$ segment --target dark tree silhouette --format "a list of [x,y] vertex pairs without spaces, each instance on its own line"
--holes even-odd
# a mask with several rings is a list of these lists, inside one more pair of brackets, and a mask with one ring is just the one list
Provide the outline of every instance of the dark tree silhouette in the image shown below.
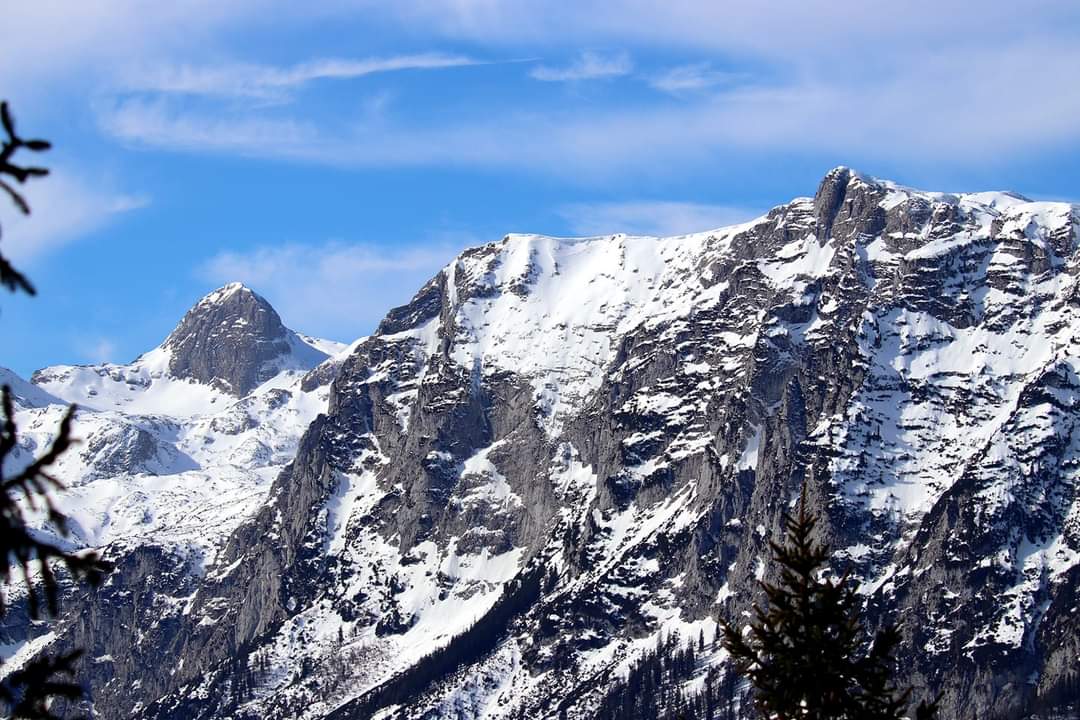
[[[901,637],[893,624],[881,629],[867,649],[867,634],[860,621],[860,600],[847,574],[839,578],[825,577],[830,550],[811,539],[818,519],[808,511],[804,487],[797,517],[785,516],[786,544],[771,543],[775,561],[780,567],[779,583],[761,582],[768,602],[766,608],[756,605],[746,635],[726,620],[721,620],[725,645],[741,674],[748,678],[754,690],[754,702],[760,717],[781,720],[807,719],[822,720],[900,720],[906,716],[911,689],[899,690],[891,680],[895,664],[894,653]],[[921,702],[916,709],[917,720],[935,719],[938,704]]]
[[[7,101],[0,103],[0,122],[7,137],[0,148],[0,187],[11,199],[19,210],[26,215],[30,215],[30,208],[26,200],[4,176],[21,185],[29,178],[46,176],[49,171],[43,167],[17,165],[14,161],[14,154],[21,149],[37,152],[48,150],[51,146],[49,142],[39,139],[25,140],[16,133],[14,122]],[[13,267],[7,259],[0,253],[0,284],[13,292],[21,290],[31,295],[37,294],[34,287],[24,275]]]
[[[75,408],[70,407],[62,420],[56,437],[43,455],[9,478],[5,474],[5,464],[19,445],[11,390],[4,385],[0,399],[3,416],[0,428],[0,579],[7,585],[19,574],[26,587],[29,614],[34,620],[42,616],[42,608],[32,571],[37,568],[47,611],[55,615],[58,610],[59,587],[52,563],[60,563],[73,576],[97,585],[108,566],[93,552],[70,552],[50,542],[28,525],[21,501],[32,511],[44,510],[52,527],[62,536],[68,535],[68,519],[54,504],[50,493],[63,490],[64,486],[52,473],[51,468],[72,444],[71,425]],[[56,657],[38,657],[0,681],[0,704],[6,705],[12,717],[51,720],[58,718],[50,709],[53,698],[79,699],[83,691],[74,680],[74,664],[80,653],[75,651]],[[29,205],[8,179],[20,185],[30,178],[48,175],[46,168],[16,165],[13,157],[20,148],[38,152],[49,149],[49,143],[43,140],[24,140],[18,135],[7,102],[0,104],[0,122],[7,137],[0,149],[0,186],[23,214],[30,214]],[[30,281],[0,254],[0,284],[14,292],[23,291],[33,296],[35,290]],[[7,609],[0,594],[0,615]]]
[[[703,633],[699,636],[696,644],[691,636],[685,644],[677,632],[658,639],[655,650],[648,650],[632,662],[625,675],[614,679],[602,697],[594,714],[595,720],[734,720],[734,704],[724,704],[726,674],[722,675],[716,667],[703,667],[699,659],[705,648]],[[689,693],[682,691],[683,686],[696,677],[704,681],[699,691]]]
[[[43,506],[53,527],[62,535],[68,534],[67,517],[57,509],[49,491],[64,489],[64,485],[48,470],[72,444],[70,432],[75,407],[69,408],[62,421],[57,435],[47,452],[11,478],[4,477],[2,464],[17,446],[17,431],[10,391],[6,386],[2,389],[3,425],[0,435],[0,520],[0,552],[4,559],[0,567],[0,578],[6,583],[11,581],[14,571],[19,570],[27,586],[29,609],[32,616],[37,617],[41,612],[41,606],[31,578],[32,565],[37,564],[49,613],[57,613],[58,585],[49,561],[60,560],[72,574],[96,582],[100,580],[103,568],[96,554],[69,552],[45,540],[26,524],[26,519],[18,501],[20,495],[32,510]],[[5,609],[0,597],[0,613]]]

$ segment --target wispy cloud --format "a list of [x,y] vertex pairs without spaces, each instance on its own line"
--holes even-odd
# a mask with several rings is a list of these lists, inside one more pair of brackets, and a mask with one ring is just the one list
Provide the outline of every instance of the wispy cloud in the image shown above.
[[740,77],[733,73],[716,70],[708,63],[696,63],[672,68],[653,76],[649,80],[649,84],[656,89],[675,95],[687,93],[704,91],[719,85],[731,83]]
[[207,260],[199,270],[199,276],[212,283],[243,282],[267,297],[290,326],[307,333],[339,340],[350,341],[373,330],[389,308],[407,302],[415,291],[456,256],[470,239],[448,238],[435,244],[398,249],[366,244],[334,242],[263,247],[243,252],[223,252]]
[[163,98],[153,99],[134,98],[99,103],[97,117],[101,129],[118,140],[140,146],[171,150],[230,153],[244,155],[317,160],[326,134],[309,123],[287,117],[272,118],[259,113],[239,112],[196,112],[187,110]]
[[623,232],[629,234],[664,237],[714,229],[746,221],[758,215],[757,210],[720,205],[670,201],[644,201],[638,202],[586,203],[568,205],[559,209],[559,213],[569,224],[573,232],[584,235],[596,235]]
[[[963,0],[945,3],[934,0],[909,0],[900,13],[892,0],[868,0],[858,3],[812,2],[798,0],[740,3],[711,3],[698,0],[672,0],[660,4],[651,0],[498,0],[446,2],[388,3],[378,5],[377,13],[396,18],[403,26],[422,24],[433,34],[496,46],[519,47],[523,44],[618,46],[719,52],[794,62],[797,66],[857,57],[861,66],[876,69],[880,60],[917,56],[931,48],[946,46],[992,48],[1017,37],[1063,33],[1066,37],[1074,33],[1080,10],[1074,0],[1038,0],[1033,4]],[[849,73],[860,70],[851,64],[844,69]]]
[[130,194],[109,189],[110,182],[100,179],[96,181],[62,170],[54,170],[45,181],[26,184],[25,193],[32,209],[30,217],[11,213],[0,218],[3,223],[2,250],[16,261],[30,262],[66,244],[101,228],[120,215],[146,206],[150,201],[147,196]]
[[[1039,0],[1039,13],[1017,3],[941,3],[919,0],[881,24],[882,1],[854,5],[781,1],[730,6],[678,0],[660,5],[637,0],[558,2],[554,0],[374,4],[347,1],[313,14],[267,0],[239,0],[235,3],[181,0],[138,12],[136,0],[116,0],[99,11],[23,2],[8,20],[13,40],[0,49],[0,79],[30,85],[47,73],[56,82],[136,90],[129,96],[105,101],[97,110],[101,128],[111,137],[141,148],[230,154],[359,167],[454,165],[559,173],[570,178],[607,175],[628,169],[678,173],[688,164],[706,165],[732,153],[789,152],[835,155],[847,162],[939,162],[945,152],[951,165],[996,161],[1080,140],[1080,84],[1064,82],[1049,69],[1080,66],[1074,30],[1080,11],[1075,1]],[[365,59],[319,60],[293,65],[215,65],[206,58],[228,55],[227,34],[271,9],[288,14],[288,27],[307,31],[315,22],[352,22],[427,43],[426,47],[480,47],[484,53],[552,54],[573,47],[627,48],[637,58],[711,58],[740,74],[735,83],[714,65],[698,62],[662,69],[634,66],[629,54],[585,53],[531,69],[533,78],[565,82],[638,73],[662,92],[685,96],[678,108],[647,92],[606,108],[571,102],[556,108],[520,100],[496,113],[470,113],[463,107],[490,108],[494,97],[478,86],[462,84],[462,103],[400,117],[387,110],[381,123],[297,104],[257,113],[246,103],[219,102],[234,97],[275,101],[318,79],[473,61],[447,52]],[[132,76],[130,67],[154,69]]]
[[[35,102],[48,103],[58,92],[68,96],[112,82],[134,63],[147,66],[214,46],[225,30],[250,24],[253,18],[270,11],[268,0],[237,0],[225,3],[214,0],[179,0],[161,3],[148,3],[137,0],[111,0],[89,3],[72,3],[44,0],[40,2],[10,3],[4,7],[4,41],[0,50],[0,86],[4,86],[6,97],[22,108]],[[282,12],[291,22],[292,9],[284,5],[273,12]]]
[[[1080,49],[1042,42],[995,49],[982,54],[949,50],[921,56],[905,73],[839,83],[812,75],[774,84],[740,84],[694,94],[681,104],[644,103],[600,109],[572,105],[545,109],[513,108],[495,116],[459,110],[442,114],[437,123],[372,122],[238,111],[202,112],[175,104],[134,100],[119,102],[105,109],[98,118],[106,132],[129,144],[147,148],[229,153],[353,167],[428,166],[496,167],[549,173],[579,181],[608,178],[615,172],[646,170],[653,174],[682,173],[707,166],[725,153],[768,152],[836,153],[847,161],[904,161],[948,155],[952,163],[998,161],[1032,149],[1080,141],[1080,126],[1071,120],[1080,114],[1080,85],[1064,83],[1043,68],[1080,66]],[[1002,87],[1022,87],[1035,104],[1002,102]],[[926,82],[927,77],[950,77],[950,85]]]
[[540,65],[531,70],[530,75],[533,79],[550,82],[573,82],[577,81],[612,78],[629,74],[633,68],[633,64],[627,52],[605,57],[593,52],[583,52],[571,64],[561,67],[555,67]]
[[479,64],[476,60],[465,56],[439,53],[425,53],[363,59],[321,59],[283,67],[248,64],[231,64],[200,66],[183,65],[158,67],[138,72],[130,72],[120,81],[125,90],[178,94],[244,98],[279,101],[288,98],[291,93],[304,85],[317,80],[347,80],[374,74],[410,70],[426,70],[458,67]]
[[104,337],[96,337],[98,338],[82,339],[76,341],[75,351],[83,361],[95,364],[113,361],[116,355],[117,349],[115,342],[108,338]]

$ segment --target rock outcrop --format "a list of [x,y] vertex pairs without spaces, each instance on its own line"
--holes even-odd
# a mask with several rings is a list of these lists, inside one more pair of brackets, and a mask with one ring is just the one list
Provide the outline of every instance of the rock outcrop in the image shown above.
[[211,384],[236,397],[242,397],[264,382],[285,369],[300,366],[314,367],[328,356],[308,345],[283,325],[277,313],[266,300],[240,283],[232,283],[206,296],[187,313],[162,345],[170,353],[168,370],[173,377]]
[[[1080,554],[1080,434],[1074,424],[1080,395],[1078,207],[1032,201],[1007,193],[921,193],[838,167],[824,178],[814,198],[798,198],[745,225],[676,238],[515,236],[463,253],[347,356],[308,377],[333,379],[325,415],[313,422],[257,509],[236,526],[205,571],[147,560],[115,575],[105,590],[71,600],[56,646],[88,645],[87,664],[107,655],[115,679],[94,675],[93,705],[104,717],[182,718],[553,717],[592,717],[610,680],[663,634],[713,638],[718,616],[737,618],[757,597],[757,579],[770,576],[769,546],[804,485],[837,569],[859,579],[870,625],[898,619],[905,634],[900,665],[917,698],[943,693],[943,717],[1044,717],[1071,700],[1080,625],[1076,588]],[[174,332],[185,372],[221,378],[231,392],[250,386],[278,347],[274,319],[253,299],[236,299],[236,312],[197,313]],[[108,632],[78,630],[80,619],[115,615],[123,590],[169,572],[188,579],[170,581],[171,611],[143,601]],[[207,339],[257,329],[260,340],[235,368],[204,352]],[[701,672],[724,659],[712,645],[697,657]],[[154,665],[140,660],[148,642],[157,654]]]

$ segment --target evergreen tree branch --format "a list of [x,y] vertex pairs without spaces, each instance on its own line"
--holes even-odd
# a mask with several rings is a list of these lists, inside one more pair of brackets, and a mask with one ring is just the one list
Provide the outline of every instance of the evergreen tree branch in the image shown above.
[[[46,176],[49,172],[46,168],[16,164],[13,157],[21,148],[33,152],[41,152],[50,149],[51,145],[47,141],[39,139],[25,140],[16,133],[14,120],[8,105],[5,101],[0,103],[0,123],[7,137],[0,145],[0,187],[22,214],[30,215],[30,207],[24,196],[10,183],[3,176],[10,178],[21,185],[31,178]],[[35,288],[23,274],[15,269],[7,259],[0,255],[0,285],[13,292],[20,290],[30,295],[36,294]]]
[[70,700],[78,700],[82,695],[82,688],[74,680],[75,662],[81,655],[81,651],[75,651],[56,657],[41,657],[28,662],[25,667],[10,674],[0,685],[0,699],[12,710],[12,717],[39,720],[61,720],[61,716],[53,713],[51,705],[54,698],[60,697]]
[[[71,551],[47,540],[43,534],[28,525],[20,500],[33,512],[44,511],[48,522],[62,539],[69,536],[68,518],[54,503],[50,493],[66,489],[51,470],[74,443],[71,433],[75,407],[69,408],[62,419],[58,433],[45,453],[9,478],[4,479],[4,465],[19,446],[11,390],[5,385],[0,396],[3,416],[0,420],[0,555],[3,559],[0,580],[7,584],[17,572],[26,586],[29,615],[36,620],[43,614],[33,570],[36,564],[47,611],[55,616],[59,609],[59,585],[52,563],[61,563],[72,577],[96,585],[110,568],[95,551]],[[74,681],[75,665],[81,651],[73,651],[56,657],[38,656],[0,681],[0,702],[14,717],[32,720],[60,720],[53,703],[55,699],[79,700],[83,689]],[[30,214],[30,206],[16,186],[49,173],[45,168],[15,163],[14,156],[20,150],[40,152],[50,149],[49,142],[38,139],[25,139],[18,135],[8,104],[0,101],[0,123],[7,138],[0,145],[0,188],[22,214]],[[31,282],[0,253],[0,285],[12,292],[37,293]],[[0,594],[0,616],[5,612],[4,597]]]
[[[49,520],[62,537],[68,534],[68,519],[55,505],[50,496],[51,490],[62,490],[66,487],[48,471],[72,445],[71,428],[75,407],[69,408],[52,443],[45,453],[11,478],[3,479],[2,463],[17,447],[17,432],[10,388],[5,385],[0,393],[2,397],[3,421],[0,433],[0,552],[4,559],[0,577],[5,582],[10,581],[12,568],[18,568],[27,584],[28,600],[32,617],[39,618],[42,608],[32,581],[31,565],[37,563],[49,612],[55,614],[58,609],[58,583],[49,564],[54,560],[62,562],[73,576],[97,585],[109,567],[93,552],[70,552],[41,538],[40,534],[27,525],[24,513],[18,502],[20,495],[33,510],[40,503],[44,503]],[[0,598],[0,613],[5,609]]]

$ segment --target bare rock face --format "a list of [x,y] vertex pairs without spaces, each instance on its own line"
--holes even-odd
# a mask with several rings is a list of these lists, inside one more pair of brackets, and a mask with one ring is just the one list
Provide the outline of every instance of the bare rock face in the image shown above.
[[[916,699],[943,693],[943,717],[1049,717],[1074,701],[1080,556],[1080,316],[1080,209],[1063,203],[1036,203],[1008,193],[922,193],[839,167],[826,175],[813,198],[798,198],[747,224],[679,238],[513,236],[461,254],[340,362],[307,376],[334,378],[325,415],[313,422],[258,509],[233,531],[208,569],[171,573],[161,554],[145,553],[98,595],[73,602],[59,646],[88,645],[87,657],[109,657],[111,683],[99,670],[91,683],[95,708],[109,718],[370,718],[384,711],[403,718],[594,718],[606,686],[660,637],[677,632],[714,637],[717,617],[738,618],[759,596],[759,579],[771,579],[769,544],[782,536],[781,520],[804,486],[836,569],[858,579],[869,625],[898,620],[904,631],[900,682],[914,684]],[[181,371],[225,378],[236,391],[259,377],[244,373],[279,355],[276,315],[260,314],[257,296],[234,290],[186,317],[169,343]],[[107,637],[79,630],[78,618],[107,617],[129,583],[159,583],[158,604],[144,603]],[[206,351],[224,332],[247,351],[242,364]],[[713,647],[697,657],[696,678],[725,660]],[[147,642],[161,655],[146,666]]]
[[206,296],[188,312],[162,345],[171,352],[169,371],[172,376],[213,385],[221,390],[240,398],[281,370],[281,360],[289,356],[294,344],[290,343],[291,332],[283,325],[277,313],[265,299],[239,283],[232,283]]

